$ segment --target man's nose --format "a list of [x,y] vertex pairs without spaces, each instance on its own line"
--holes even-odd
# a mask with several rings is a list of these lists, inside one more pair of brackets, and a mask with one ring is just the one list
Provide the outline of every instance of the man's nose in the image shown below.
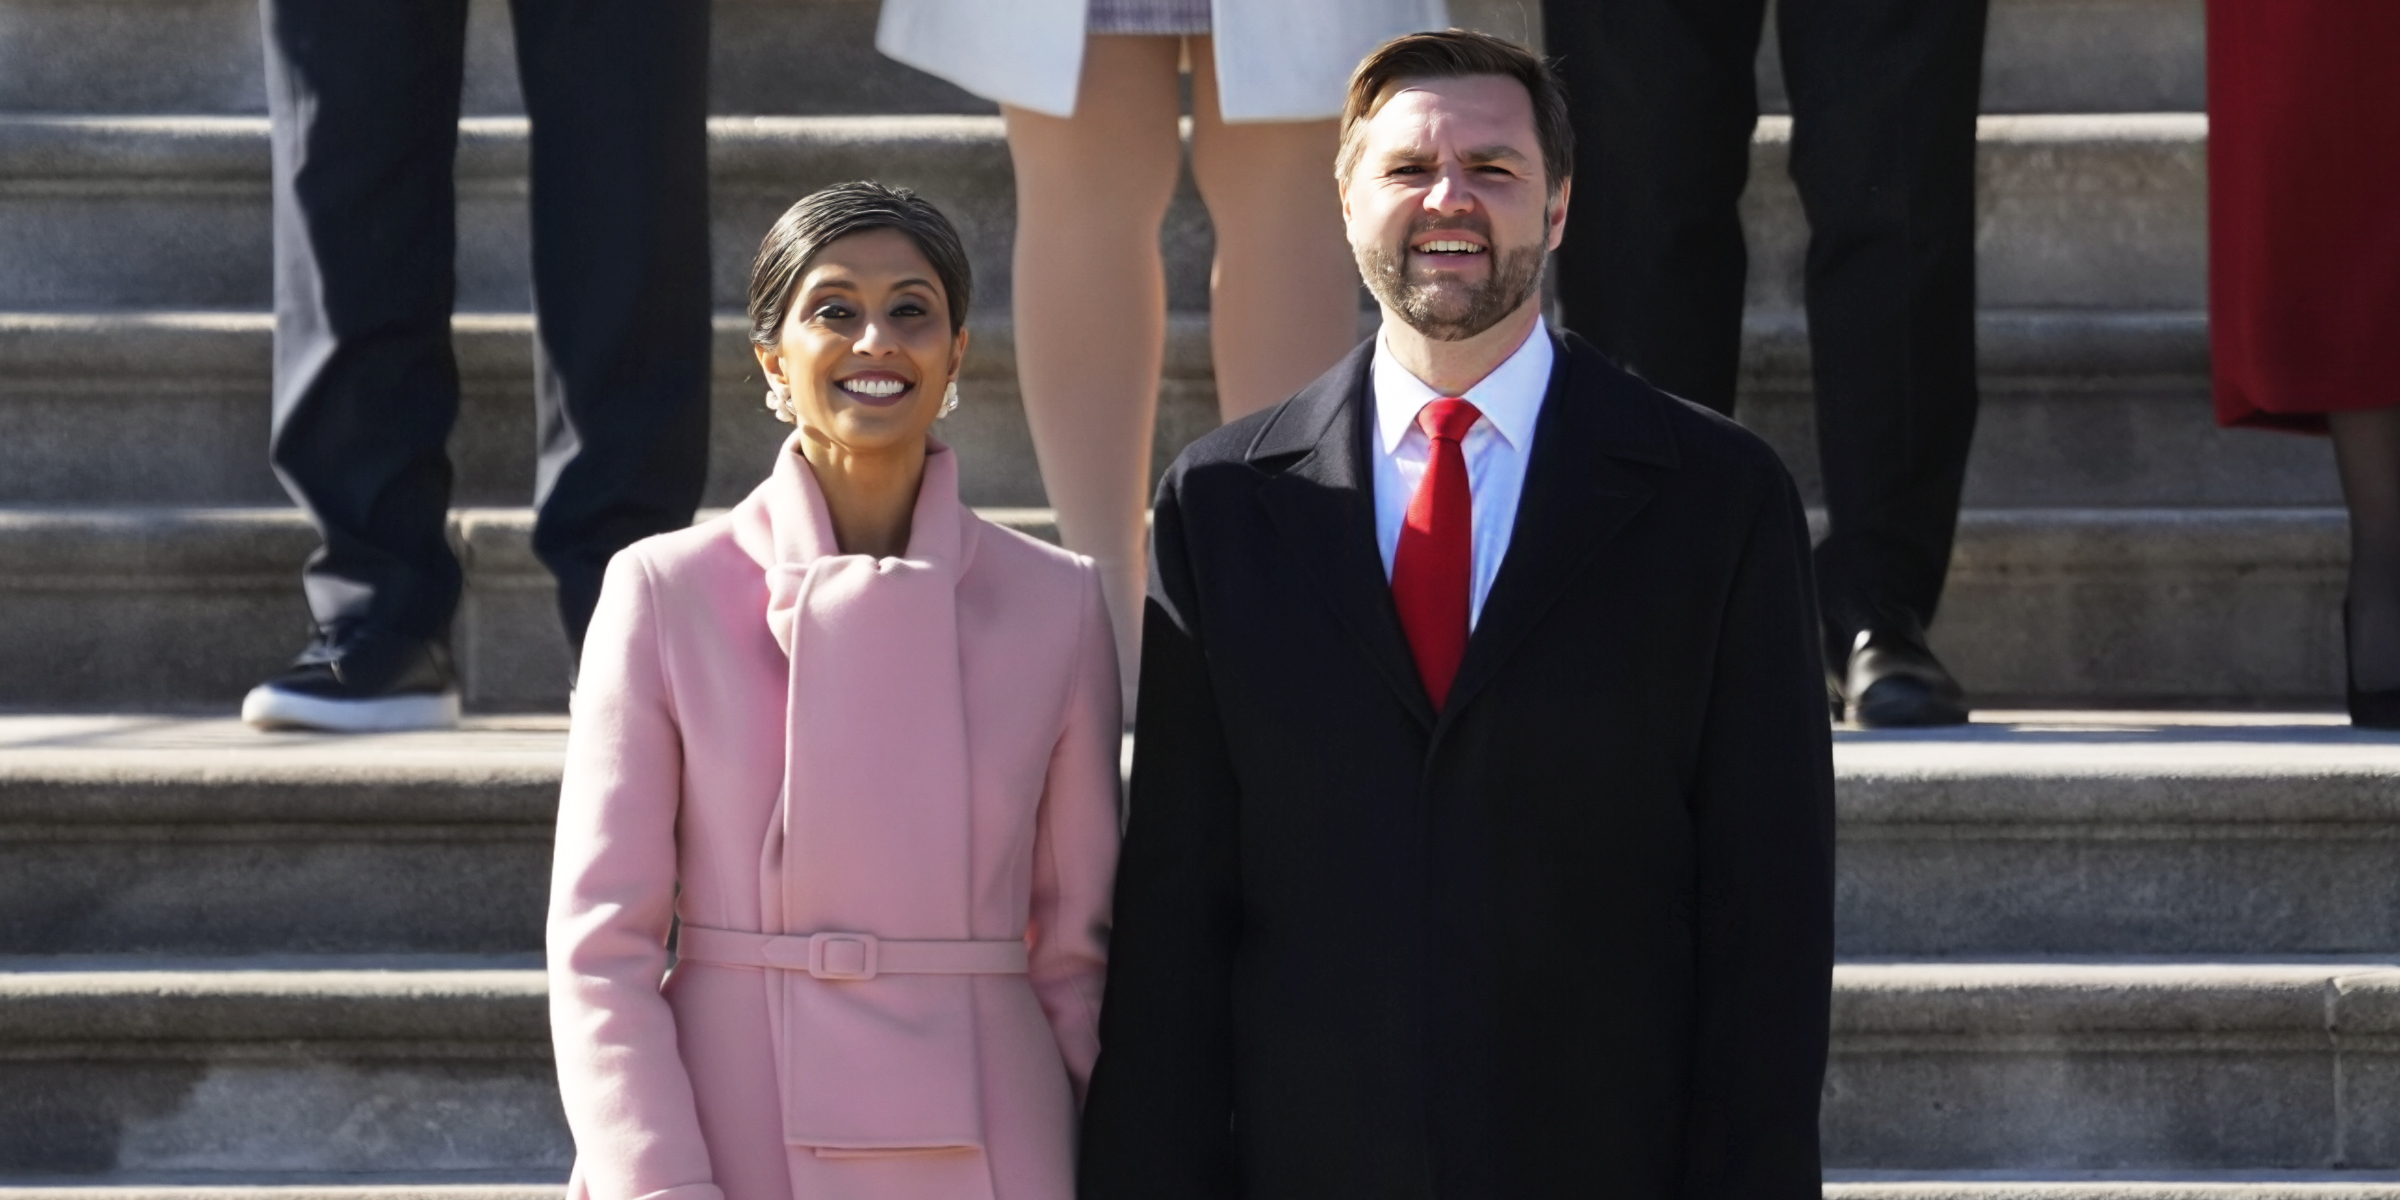
[[1425,204],[1428,211],[1446,214],[1455,214],[1470,211],[1474,206],[1474,197],[1465,173],[1455,167],[1444,167],[1426,195]]

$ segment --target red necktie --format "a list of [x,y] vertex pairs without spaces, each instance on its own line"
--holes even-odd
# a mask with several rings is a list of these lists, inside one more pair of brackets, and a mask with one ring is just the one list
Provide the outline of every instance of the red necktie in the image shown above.
[[1399,616],[1426,691],[1438,711],[1442,707],[1458,670],[1468,640],[1473,539],[1471,486],[1462,447],[1463,439],[1482,414],[1465,399],[1445,398],[1426,403],[1416,420],[1430,442],[1426,469],[1406,512],[1393,563],[1391,584]]

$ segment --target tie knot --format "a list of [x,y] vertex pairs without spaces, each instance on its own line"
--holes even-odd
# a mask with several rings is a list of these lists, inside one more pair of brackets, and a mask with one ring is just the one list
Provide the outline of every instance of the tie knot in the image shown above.
[[1469,401],[1459,398],[1441,398],[1427,403],[1418,413],[1417,424],[1430,440],[1446,440],[1460,443],[1481,416],[1480,411]]

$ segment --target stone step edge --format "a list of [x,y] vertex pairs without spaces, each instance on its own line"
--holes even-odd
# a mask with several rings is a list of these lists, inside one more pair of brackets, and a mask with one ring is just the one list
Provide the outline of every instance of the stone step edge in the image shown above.
[[[124,376],[155,379],[160,362],[174,362],[179,379],[259,387],[263,397],[271,372],[273,319],[270,313],[150,310],[115,312],[0,312],[0,399],[34,381],[73,380],[93,384],[96,398],[114,396]],[[2192,389],[2205,387],[2209,372],[2208,319],[2202,310],[1985,309],[1977,317],[1979,363],[1985,390],[1999,396],[2034,384],[2050,394],[2077,383],[2094,392],[2172,380]],[[459,313],[452,321],[453,342],[462,376],[520,381],[531,376],[533,318],[527,313]],[[1795,311],[1753,310],[1744,316],[1744,378],[1749,384],[1806,389],[1810,366],[1805,315]],[[966,374],[977,379],[1013,379],[1017,370],[1012,319],[1005,311],[974,314]],[[1206,313],[1169,313],[1164,374],[1171,379],[1207,379],[1213,375]],[[721,383],[755,376],[743,313],[716,313],[711,367]],[[1380,316],[1361,313],[1360,337],[1371,336]]]
[[97,1175],[0,1175],[0,1200],[561,1200],[565,1182],[549,1172],[498,1170],[463,1170],[447,1172],[320,1173],[316,1172],[113,1172]]
[[[2267,569],[2338,572],[2347,560],[2347,516],[2338,507],[2253,508],[2048,508],[1968,509],[1961,515],[1951,581],[1992,578],[2029,586],[2050,579],[2113,579],[2125,582],[2202,581]],[[288,587],[316,541],[315,530],[296,507],[220,507],[0,506],[0,593],[35,590]],[[450,514],[452,538],[465,554],[471,586],[546,587],[548,577],[531,550],[532,510],[524,508],[460,508]],[[984,519],[1047,541],[1057,538],[1053,511],[1041,508],[980,508]]]
[[[1881,1048],[2020,1044],[2047,1052],[2071,1045],[2141,1049],[2144,1042],[2241,1044],[2265,1037],[2281,1044],[2400,1051],[2400,956],[2330,958],[2312,961],[2096,960],[1843,962],[1833,972],[1832,1028],[1837,1047],[1870,1041]],[[338,968],[315,968],[299,955],[231,969],[186,959],[161,968],[131,968],[119,957],[109,969],[67,958],[41,969],[0,971],[0,1055],[129,1043],[199,1047],[242,1043],[369,1042],[517,1043],[548,1048],[547,986],[541,970],[521,967],[407,969],[405,956],[375,970],[371,956],[347,956]]]
[[[2175,1173],[2168,1177],[2132,1176],[2041,1179],[2012,1175],[1989,1179],[1972,1172],[1919,1173],[1910,1179],[1882,1178],[1883,1173],[1828,1171],[1823,1193],[1826,1200],[2400,1200],[2400,1177],[2388,1172],[2251,1172]],[[565,1185],[554,1182],[452,1182],[440,1176],[415,1176],[404,1182],[341,1182],[358,1176],[321,1177],[303,1183],[287,1176],[240,1176],[255,1182],[200,1181],[185,1174],[169,1182],[116,1182],[114,1176],[14,1180],[0,1175],[0,1200],[561,1200]]]
[[[2273,721],[2173,724],[2174,713],[2137,729],[2066,726],[2045,714],[2022,713],[2015,722],[1930,731],[1836,731],[1839,818],[1845,834],[1883,836],[2044,828],[2060,837],[2126,832],[2339,838],[2392,836],[2400,824],[2400,740],[2314,715]],[[172,714],[88,716],[0,715],[0,829],[155,826],[489,827],[497,836],[516,836],[554,821],[566,725],[355,737],[255,733],[231,720]]]
[[[163,178],[264,183],[269,166],[268,121],[264,116],[135,114],[0,115],[0,180],[10,181],[1,191],[69,180],[123,179],[157,186]],[[1005,147],[1004,119],[995,115],[898,114],[803,116],[711,116],[708,123],[712,175],[775,178],[788,175],[794,150],[939,153],[961,145]],[[2208,127],[2205,113],[2080,113],[1989,115],[1978,118],[1978,143],[2047,153],[2121,147],[2182,146],[2205,141]],[[525,173],[530,122],[522,116],[461,117],[455,170],[460,181],[519,178]],[[1787,115],[1761,115],[1752,138],[1759,147],[1788,147],[1792,122]]]
[[1823,1193],[1825,1200],[2400,1200],[2400,1174],[2381,1171],[2341,1172],[2139,1172],[2077,1173],[2046,1178],[2031,1172],[1921,1172],[1827,1171]]
[[54,1048],[76,1051],[127,1043],[186,1047],[313,1042],[366,1043],[405,1047],[413,1043],[513,1043],[547,1052],[549,1037],[546,981],[542,970],[522,967],[408,969],[406,957],[389,959],[380,970],[352,957],[338,967],[312,967],[295,957],[217,966],[186,960],[158,968],[128,967],[119,959],[111,970],[65,958],[47,969],[0,972],[0,1055]]

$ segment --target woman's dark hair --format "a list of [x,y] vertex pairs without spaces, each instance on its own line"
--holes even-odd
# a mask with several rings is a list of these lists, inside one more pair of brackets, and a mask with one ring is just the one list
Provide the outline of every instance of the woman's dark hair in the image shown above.
[[795,291],[811,261],[825,246],[850,235],[881,229],[896,229],[908,237],[933,267],[943,289],[953,334],[964,327],[971,296],[971,267],[956,229],[939,210],[912,191],[865,180],[832,185],[798,200],[777,221],[763,239],[753,264],[748,300],[751,340],[762,347],[775,345]]

